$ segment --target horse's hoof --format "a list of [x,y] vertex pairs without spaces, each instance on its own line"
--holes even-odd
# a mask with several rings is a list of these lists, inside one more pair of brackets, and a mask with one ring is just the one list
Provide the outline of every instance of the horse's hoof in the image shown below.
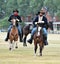
[[19,47],[16,46],[15,48],[17,49]]
[[27,46],[26,43],[25,46]]
[[11,48],[8,49],[11,50]]
[[34,55],[35,56],[37,56],[35,52]]
[[28,45],[24,45],[22,46],[26,46]]
[[42,54],[39,55],[42,56]]
[[23,44],[23,46],[27,46],[27,44]]

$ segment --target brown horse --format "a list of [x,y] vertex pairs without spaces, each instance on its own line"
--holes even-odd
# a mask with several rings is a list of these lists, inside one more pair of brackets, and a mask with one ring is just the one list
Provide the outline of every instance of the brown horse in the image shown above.
[[42,51],[44,47],[43,38],[42,29],[43,28],[39,26],[37,22],[37,30],[33,37],[34,41],[34,51],[36,56],[37,46],[39,44],[40,49],[39,47],[40,51],[40,56],[42,56]]
[[27,46],[26,42],[27,36],[31,31],[30,28],[31,24],[27,24],[29,25],[24,26],[23,31],[23,36],[24,34],[23,41],[23,46]]
[[[11,21],[12,21],[13,26],[12,27],[9,35],[9,40],[10,40],[10,47],[9,50],[13,49],[14,46],[14,43],[16,44],[15,48],[18,48],[17,43],[16,41],[18,41],[18,30],[16,26],[16,19],[13,18]],[[14,41],[14,42],[13,42]],[[16,42],[16,43],[15,42]]]

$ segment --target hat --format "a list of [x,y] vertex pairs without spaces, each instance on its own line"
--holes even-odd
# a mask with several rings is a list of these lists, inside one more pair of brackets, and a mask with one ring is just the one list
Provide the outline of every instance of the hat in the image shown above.
[[44,10],[40,10],[40,13],[45,14],[45,11]]
[[37,15],[41,14],[40,13],[39,10],[36,14]]
[[15,12],[19,13],[20,12],[16,9],[12,11]]

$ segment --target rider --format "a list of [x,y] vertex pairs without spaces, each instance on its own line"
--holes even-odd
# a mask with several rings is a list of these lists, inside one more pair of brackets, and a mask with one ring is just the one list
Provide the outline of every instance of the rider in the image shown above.
[[33,21],[33,26],[34,24],[33,30],[31,32],[31,38],[27,41],[31,44],[32,44],[33,36],[37,29],[35,22],[44,21],[44,25],[42,31],[43,29],[43,33],[44,45],[48,45],[47,38],[47,34],[48,24],[47,19],[44,15],[45,13],[42,9],[39,13],[38,11],[38,14]]
[[16,20],[16,25],[17,27],[20,40],[21,43],[22,41],[22,32],[21,27],[19,23],[20,22],[22,22],[21,18],[18,13],[20,12],[16,9],[14,11],[13,9],[13,14],[9,17],[8,21],[11,22],[10,27],[9,25],[7,36],[5,40],[6,41],[8,41],[9,38],[9,34],[12,27],[12,22],[11,21],[13,17],[15,17],[17,21]]

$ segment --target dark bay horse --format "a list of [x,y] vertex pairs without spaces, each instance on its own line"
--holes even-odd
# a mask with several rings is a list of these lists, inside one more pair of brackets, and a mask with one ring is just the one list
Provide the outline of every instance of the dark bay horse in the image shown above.
[[39,43],[40,55],[41,57],[42,55],[42,51],[44,47],[43,38],[42,29],[43,28],[39,26],[37,22],[37,30],[34,35],[33,37],[34,41],[34,51],[36,56],[37,47],[39,46],[37,46]]
[[[10,32],[9,36],[10,44],[9,50],[12,50],[14,47],[14,43],[16,45],[15,48],[18,48],[16,40],[17,42],[18,40],[18,30],[16,26],[16,19],[12,18],[14,19],[11,20],[13,25]],[[13,41],[14,41],[14,42],[13,43]]]
[[26,24],[23,28],[23,46],[27,46],[26,41],[28,35],[31,31],[30,27],[33,25],[29,24],[27,26]]

